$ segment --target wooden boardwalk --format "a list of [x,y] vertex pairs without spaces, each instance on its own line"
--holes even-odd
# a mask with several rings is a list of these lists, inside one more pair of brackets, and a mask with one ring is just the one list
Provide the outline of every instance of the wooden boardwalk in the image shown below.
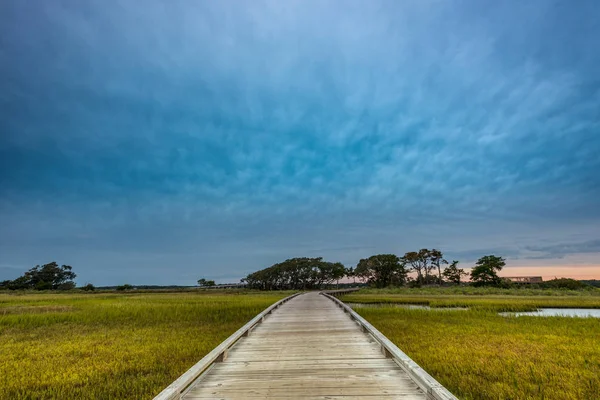
[[349,400],[357,398],[378,399],[422,399],[453,398],[428,396],[408,373],[410,369],[402,368],[376,338],[368,333],[333,300],[314,292],[297,296],[274,310],[262,323],[257,324],[249,336],[243,337],[216,362],[201,375],[180,396],[168,398],[199,399],[339,399]]

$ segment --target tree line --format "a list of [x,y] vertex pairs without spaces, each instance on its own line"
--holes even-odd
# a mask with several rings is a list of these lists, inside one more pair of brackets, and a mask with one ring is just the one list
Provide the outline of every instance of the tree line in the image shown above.
[[[469,274],[463,269],[458,267],[459,262],[455,260],[451,262],[445,259],[443,253],[436,249],[422,249],[418,251],[407,252],[401,257],[394,254],[378,254],[365,259],[361,259],[355,267],[346,268],[342,263],[324,261],[322,257],[314,258],[293,258],[250,274],[241,281],[249,288],[264,290],[277,290],[292,289],[296,290],[319,289],[345,277],[355,277],[372,286],[377,288],[408,285],[415,287],[426,285],[459,284],[469,275],[473,286],[500,286],[504,282],[497,274],[505,265],[504,258],[493,255],[488,255],[479,259]],[[417,275],[410,278],[411,272]]]
[[[458,267],[459,261],[454,260],[450,262],[444,258],[442,251],[435,249],[428,249],[424,248],[417,251],[408,252],[400,257],[394,254],[384,254],[374,255],[366,259],[361,259],[355,268],[349,271],[349,275],[359,277],[372,286],[379,288],[390,286],[401,286],[407,284],[412,286],[431,285],[440,285],[445,283],[460,284],[464,277],[470,276],[471,282],[476,286],[492,285],[496,286],[501,284],[502,280],[497,274],[505,264],[505,260],[501,257],[490,255],[480,258],[472,269],[470,275],[464,269]],[[416,273],[415,278],[409,277],[409,273]]]
[[[364,283],[377,288],[408,285],[412,287],[419,287],[423,285],[461,284],[466,277],[470,277],[470,284],[477,286],[491,286],[502,287],[509,286],[510,282],[498,276],[498,272],[505,266],[505,259],[494,255],[487,255],[480,258],[469,273],[458,267],[459,262],[446,260],[442,252],[436,249],[422,249],[418,251],[404,253],[402,257],[392,254],[378,254],[359,261],[355,267],[346,268],[342,263],[324,261],[322,257],[312,258],[292,258],[250,274],[240,281],[248,288],[263,290],[303,290],[320,289],[344,278],[358,278]],[[76,287],[74,280],[76,275],[68,264],[60,266],[55,262],[42,265],[37,265],[15,280],[0,281],[0,289],[19,290],[69,290]],[[596,283],[600,281],[579,281],[565,278],[555,279],[531,287],[571,289],[575,290],[592,287],[591,283]],[[199,287],[216,287],[215,281],[202,278],[197,281]],[[120,291],[133,290],[134,286],[127,284],[111,287]],[[79,288],[85,291],[95,291],[95,286],[89,283]],[[139,288],[153,288],[144,286]]]

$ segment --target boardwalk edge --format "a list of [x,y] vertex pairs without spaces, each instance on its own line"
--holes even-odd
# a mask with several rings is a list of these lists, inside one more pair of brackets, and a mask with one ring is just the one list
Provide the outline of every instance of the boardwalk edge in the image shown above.
[[331,294],[343,294],[344,291],[341,290],[334,293],[321,292],[321,295],[325,296],[336,303],[340,307],[357,323],[359,324],[364,331],[370,333],[376,341],[380,343],[384,352],[388,355],[403,369],[404,369],[411,378],[427,395],[427,400],[457,400],[459,399],[430,375],[392,342],[372,325],[357,313],[350,307]]
[[263,321],[266,316],[279,306],[302,293],[296,293],[276,302],[255,317],[225,340],[167,387],[156,396],[153,400],[179,400],[192,383],[194,382],[211,367],[214,363],[226,358],[228,350],[241,338],[248,335],[256,326]]

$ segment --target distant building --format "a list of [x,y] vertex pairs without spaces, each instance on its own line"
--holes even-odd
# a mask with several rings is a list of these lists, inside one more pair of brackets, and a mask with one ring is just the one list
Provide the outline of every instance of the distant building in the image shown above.
[[503,277],[501,278],[509,280],[513,283],[523,283],[527,284],[538,283],[542,283],[543,281],[542,277],[540,276],[521,276],[517,277]]

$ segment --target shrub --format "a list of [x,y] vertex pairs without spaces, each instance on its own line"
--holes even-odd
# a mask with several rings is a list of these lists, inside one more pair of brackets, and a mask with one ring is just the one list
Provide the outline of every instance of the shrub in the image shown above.
[[95,291],[95,289],[96,289],[94,285],[90,283],[88,283],[80,289],[87,291]]
[[590,288],[590,286],[582,282],[573,279],[567,278],[555,278],[555,279],[547,281],[542,284],[543,287],[548,288],[568,289],[573,290],[578,290]]

